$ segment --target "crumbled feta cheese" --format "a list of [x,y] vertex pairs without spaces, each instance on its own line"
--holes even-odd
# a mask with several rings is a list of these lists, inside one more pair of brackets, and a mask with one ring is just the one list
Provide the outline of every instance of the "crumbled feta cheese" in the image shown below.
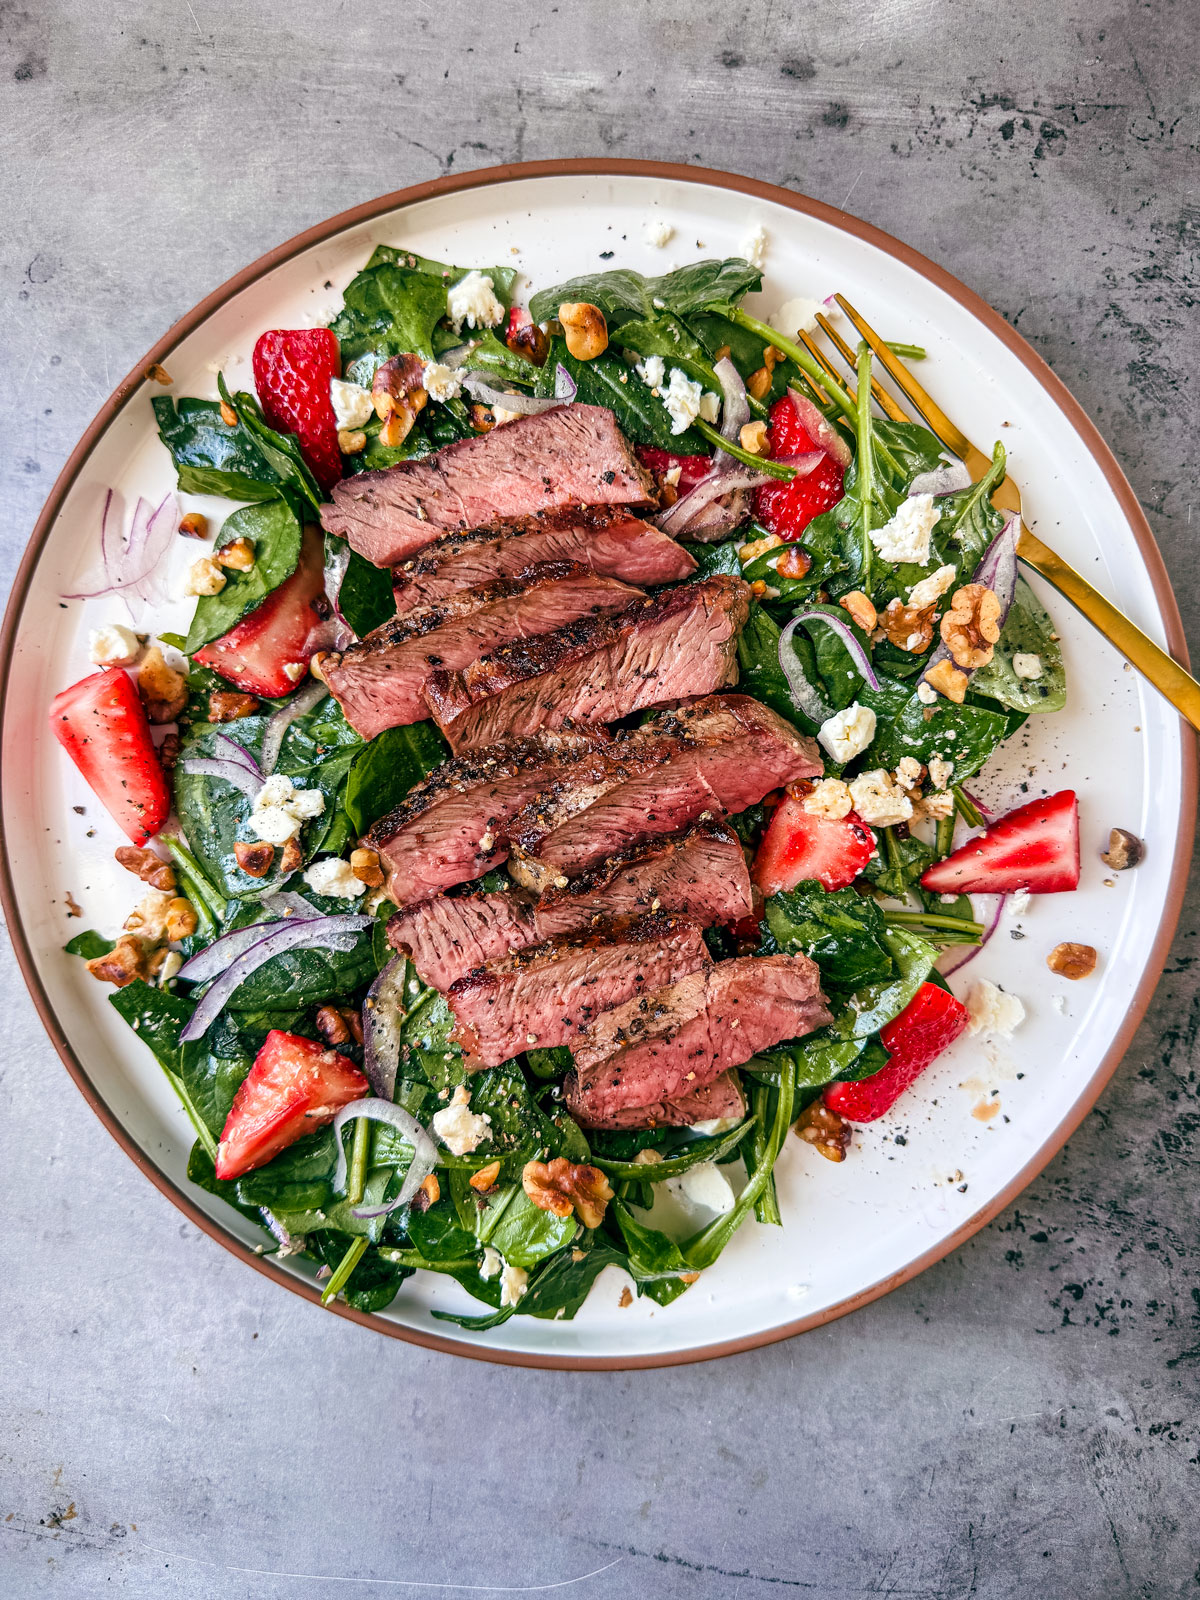
[[176,977],[184,962],[184,957],[179,951],[169,950],[163,960],[158,977],[158,988],[163,989]]
[[498,405],[494,405],[490,408],[496,426],[500,426],[515,420],[524,413]]
[[325,809],[325,796],[318,788],[296,789],[285,808],[301,821],[310,820],[322,814]]
[[1028,889],[1023,888],[1013,893],[1009,901],[1009,911],[1015,917],[1020,917],[1026,914],[1031,903],[1032,897]]
[[184,597],[199,597],[215,595],[224,588],[227,580],[224,572],[211,557],[201,557],[189,566],[184,589]]
[[765,267],[768,244],[768,236],[766,228],[759,222],[744,237],[739,248],[739,253],[753,266],[760,270]]
[[664,359],[658,355],[652,355],[646,357],[642,362],[638,363],[635,370],[645,385],[653,390],[658,388],[664,383],[666,372]]
[[896,782],[905,787],[913,787],[921,777],[921,763],[911,756],[905,756],[899,761],[895,770]]
[[734,1195],[728,1180],[719,1167],[712,1161],[704,1161],[697,1164],[676,1178],[667,1180],[666,1187],[670,1194],[685,1205],[697,1207],[719,1214],[726,1214],[734,1208]]
[[276,845],[282,845],[298,834],[302,823],[322,814],[325,808],[325,797],[319,789],[297,789],[289,776],[277,773],[269,776],[254,797],[248,824],[252,832],[262,841]]
[[423,385],[428,395],[432,400],[443,403],[458,396],[462,387],[462,376],[455,370],[439,362],[425,363],[423,370]]
[[479,1276],[487,1281],[496,1277],[503,1271],[504,1261],[502,1256],[494,1247],[485,1246],[479,1270]]
[[1043,666],[1040,656],[1032,653],[1016,653],[1013,657],[1013,669],[1017,677],[1026,680],[1034,680],[1042,676]]
[[849,787],[839,779],[827,778],[818,782],[814,790],[804,797],[803,810],[807,813],[836,820],[846,816],[853,807],[853,802]]
[[855,702],[823,723],[818,732],[818,740],[833,759],[840,764],[845,764],[866,749],[874,737],[876,729],[876,712]]
[[505,314],[503,305],[495,295],[492,278],[473,269],[449,289],[447,296],[447,313],[456,333],[461,332],[464,322],[472,328],[491,327],[500,322]]
[[292,780],[287,775],[275,773],[267,777],[252,801],[254,809],[260,809],[276,806],[287,806],[293,798],[295,791]]
[[118,623],[106,625],[89,633],[89,654],[91,662],[102,667],[131,665],[140,653],[141,645],[136,634],[130,628]]
[[505,1263],[500,1276],[501,1293],[500,1298],[501,1307],[516,1306],[527,1291],[528,1281],[527,1270]]
[[737,1117],[719,1117],[705,1120],[692,1125],[690,1130],[702,1136],[710,1136],[728,1131],[737,1126],[741,1119]]
[[799,332],[810,332],[816,329],[818,313],[830,314],[828,308],[819,300],[801,296],[788,301],[769,318],[770,325],[794,340]]
[[301,826],[300,820],[282,807],[271,806],[253,810],[248,819],[247,825],[259,840],[274,845],[281,846],[297,835]]
[[470,1111],[470,1091],[463,1085],[459,1085],[448,1105],[434,1114],[431,1125],[435,1134],[454,1155],[462,1156],[473,1152],[479,1144],[490,1137],[491,1118],[486,1114],[477,1114]]
[[699,410],[699,415],[701,419],[711,424],[716,424],[720,413],[721,397],[714,392],[707,391],[702,394]]
[[365,892],[366,885],[354,875],[348,862],[338,857],[328,857],[311,864],[304,874],[304,880],[314,892],[325,896],[349,899],[357,898]]
[[937,694],[933,687],[922,679],[918,684],[916,690],[916,697],[921,704],[928,706],[934,704],[937,699]]
[[935,754],[928,762],[928,771],[930,779],[935,789],[942,790],[948,788],[954,769],[954,764]]
[[949,590],[956,580],[956,570],[953,565],[946,564],[940,567],[932,574],[916,583],[909,592],[908,606],[920,609],[926,608],[935,604],[939,598]]
[[650,218],[644,225],[643,236],[646,243],[655,248],[664,248],[669,243],[675,232],[674,227],[664,219],[658,218]]
[[970,986],[965,1002],[969,1015],[968,1030],[973,1035],[1011,1037],[1014,1030],[1025,1018],[1025,1008],[1020,999],[1014,995],[1006,993],[987,979],[979,979]]
[[934,820],[942,820],[952,815],[955,809],[955,798],[950,792],[939,791],[922,797],[919,806],[919,814]]
[[910,820],[913,814],[913,803],[893,782],[890,774],[881,768],[859,774],[849,785],[854,804],[854,809],[864,822],[877,827],[889,826]]
[[930,558],[930,536],[940,517],[940,509],[934,506],[932,494],[923,494],[910,497],[902,501],[893,518],[881,528],[871,530],[870,539],[881,558],[888,562],[927,565]]
[[667,410],[672,420],[672,434],[682,434],[695,421],[700,412],[702,396],[702,387],[699,381],[689,379],[680,368],[672,368],[666,389],[662,396]]
[[336,378],[331,380],[330,394],[338,431],[352,431],[363,428],[375,413],[371,391],[357,384]]

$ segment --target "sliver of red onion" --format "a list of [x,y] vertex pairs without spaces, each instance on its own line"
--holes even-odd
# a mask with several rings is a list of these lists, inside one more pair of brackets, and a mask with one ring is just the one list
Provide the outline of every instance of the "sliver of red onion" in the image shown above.
[[1001,894],[995,897],[996,902],[979,943],[973,946],[960,946],[944,953],[939,959],[938,969],[945,977],[959,970],[973,960],[988,943],[998,928],[1008,895]]

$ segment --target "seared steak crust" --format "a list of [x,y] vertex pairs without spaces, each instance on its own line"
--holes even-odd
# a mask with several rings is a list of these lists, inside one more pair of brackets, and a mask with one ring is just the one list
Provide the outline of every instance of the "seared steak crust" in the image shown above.
[[712,1119],[742,1118],[746,1105],[738,1071],[732,1068],[710,1083],[683,1095],[660,1101],[648,1106],[616,1108],[603,1115],[584,1109],[578,1115],[582,1125],[591,1128],[618,1129],[639,1129],[660,1126],[689,1126]]

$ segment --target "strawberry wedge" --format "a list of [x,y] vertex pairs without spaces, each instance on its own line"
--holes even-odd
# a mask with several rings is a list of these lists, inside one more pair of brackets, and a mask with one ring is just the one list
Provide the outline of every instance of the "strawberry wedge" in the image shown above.
[[308,1038],[271,1029],[236,1094],[221,1134],[215,1166],[218,1179],[234,1179],[266,1164],[297,1139],[329,1123],[346,1104],[370,1094],[369,1082],[348,1058]]
[[129,676],[116,666],[84,679],[54,697],[49,718],[56,737],[111,816],[135,845],[141,845],[161,828],[170,812],[170,795],[143,704]]
[[303,458],[326,493],[343,475],[336,420],[331,397],[331,381],[341,375],[340,348],[336,336],[327,328],[272,330],[259,337],[252,356],[255,385],[267,424],[278,431],[296,434]]
[[966,1028],[969,1018],[966,1008],[955,997],[937,985],[925,982],[903,1012],[881,1030],[880,1039],[891,1057],[884,1069],[860,1082],[833,1083],[824,1092],[824,1104],[844,1118],[856,1122],[869,1122],[883,1115],[918,1077]]
[[920,880],[924,888],[943,893],[1006,893],[1025,890],[1035,893],[1069,892],[1078,886],[1080,871],[1078,806],[1075,791],[1065,790],[1027,804],[1010,813],[925,872]]
[[198,650],[194,659],[216,671],[245,692],[273,698],[288,695],[307,672],[309,656],[305,645],[319,618],[314,603],[324,590],[323,551],[319,534],[311,527],[305,527],[297,570],[227,634]]
[[786,461],[819,449],[825,456],[812,472],[788,482],[773,482],[756,490],[756,518],[767,530],[787,542],[797,540],[815,517],[832,508],[842,499],[844,471],[850,460],[849,447],[816,406],[791,390],[771,407],[768,431],[772,459]]
[[853,812],[840,820],[807,813],[802,800],[788,795],[776,809],[759,846],[752,868],[753,881],[765,896],[793,889],[802,881],[815,879],[830,892],[849,886],[863,870],[875,848],[875,835]]

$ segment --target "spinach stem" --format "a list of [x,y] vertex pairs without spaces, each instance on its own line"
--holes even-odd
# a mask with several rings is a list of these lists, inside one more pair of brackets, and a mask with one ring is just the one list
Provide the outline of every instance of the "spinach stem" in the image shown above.
[[780,350],[827,393],[846,418],[854,419],[855,407],[839,384],[833,381],[807,349],[747,313],[740,307],[731,307],[727,314],[730,320],[763,338],[764,342]]
[[328,1281],[321,1297],[321,1306],[327,1306],[344,1288],[368,1246],[370,1240],[364,1235],[359,1235],[352,1242]]
[[955,827],[955,816],[952,812],[949,816],[938,819],[935,843],[935,847],[939,858],[943,858],[952,851]]
[[894,354],[903,359],[925,359],[927,355],[926,349],[918,345],[900,342],[886,341],[888,349]]
[[872,509],[874,497],[874,476],[871,404],[871,370],[872,358],[869,346],[863,341],[858,348],[857,432],[857,491],[861,509],[862,529],[862,590],[870,594],[873,545],[870,538]]
[[162,839],[186,883],[194,892],[191,897],[198,910],[204,913],[214,924],[224,920],[227,910],[227,902],[211,883],[200,864],[189,848],[179,838],[164,834]]
[[[768,1126],[776,1091],[768,1085],[757,1083],[752,1090],[751,1103],[754,1111],[753,1136],[743,1154],[748,1179],[752,1179],[755,1168],[765,1155]],[[782,1221],[773,1174],[754,1205],[755,1218],[760,1224],[782,1226]]]
[[790,481],[796,477],[796,469],[751,453],[734,444],[723,436],[718,429],[701,418],[697,418],[693,425],[708,441],[738,460],[782,481]]
[[352,1206],[362,1204],[373,1129],[373,1125],[367,1117],[359,1117],[355,1122],[347,1189],[347,1203]]
[[981,813],[959,785],[952,786],[959,814],[970,827],[984,827],[984,819]]
[[923,912],[889,912],[884,913],[885,919],[889,924],[916,928],[927,927],[952,931],[968,936],[971,942],[981,938],[984,931],[984,925],[978,922],[935,913]]
[[215,1163],[217,1152],[217,1142],[201,1117],[181,1079],[168,1069],[164,1069],[196,1133],[198,1140],[211,1160]]

